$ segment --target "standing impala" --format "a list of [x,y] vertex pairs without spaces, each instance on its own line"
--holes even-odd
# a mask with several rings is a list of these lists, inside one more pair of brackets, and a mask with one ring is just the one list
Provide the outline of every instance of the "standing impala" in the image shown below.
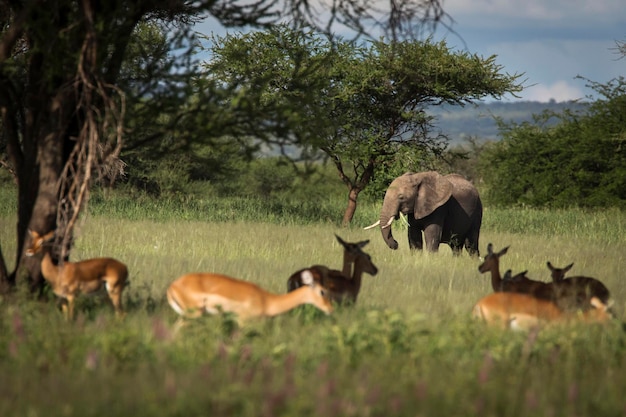
[[496,292],[488,295],[477,302],[472,311],[473,317],[483,320],[490,325],[517,330],[527,330],[545,324],[556,322],[578,321],[587,322],[608,322],[612,317],[609,307],[596,297],[590,298],[590,308],[578,312],[561,310],[555,303],[537,298],[527,294],[507,292]]
[[75,262],[65,262],[60,265],[54,265],[49,248],[44,249],[44,244],[54,237],[54,230],[42,236],[35,231],[29,230],[32,245],[24,251],[26,256],[33,256],[43,250],[44,254],[41,263],[41,271],[44,278],[51,286],[54,293],[63,300],[62,308],[66,319],[73,319],[75,298],[80,294],[96,293],[104,286],[118,316],[122,314],[122,306],[121,299],[123,290],[127,282],[128,272],[126,265],[113,258],[96,258]]
[[310,273],[303,277],[306,285],[288,294],[274,294],[266,291],[253,283],[214,273],[190,273],[180,277],[170,284],[166,294],[169,305],[181,316],[180,325],[185,318],[196,318],[206,314],[233,313],[237,315],[237,319],[241,323],[250,318],[276,316],[304,304],[311,304],[329,315],[333,308],[324,288],[315,281]]
[[[361,288],[363,272],[375,276],[379,270],[373,263],[369,254],[361,250],[370,241],[368,240],[356,243],[349,243],[336,236],[337,239],[344,248],[344,267],[343,271],[334,270],[322,265],[317,265],[298,271],[291,275],[287,282],[288,291],[293,291],[303,285],[303,279],[305,275],[311,274],[314,280],[318,282],[328,290],[329,298],[334,301],[339,303],[348,302],[355,303]],[[351,261],[355,264],[352,272],[350,275],[350,265],[347,261]]]

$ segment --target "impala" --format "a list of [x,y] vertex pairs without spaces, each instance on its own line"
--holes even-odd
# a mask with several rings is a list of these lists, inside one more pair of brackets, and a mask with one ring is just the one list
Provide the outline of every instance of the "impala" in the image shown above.
[[[505,292],[526,293],[545,300],[555,300],[555,293],[552,284],[539,281],[531,280],[525,276],[526,272],[518,274],[514,277],[507,276],[504,280],[500,274],[499,263],[499,258],[508,252],[508,246],[496,253],[493,252],[493,245],[489,243],[487,249],[488,254],[485,256],[484,261],[478,268],[480,273],[490,272],[492,285],[494,292]],[[511,275],[508,270],[506,275]]]
[[314,280],[312,274],[302,274],[305,285],[292,292],[285,294],[273,294],[252,283],[216,273],[190,273],[180,277],[170,284],[166,294],[169,305],[181,316],[181,321],[186,318],[196,318],[206,314],[234,313],[240,323],[252,318],[276,316],[304,304],[311,304],[329,315],[333,310],[332,305],[326,294],[326,290]]
[[[339,303],[348,302],[355,303],[361,288],[363,273],[367,273],[373,276],[377,275],[378,269],[373,263],[369,254],[365,253],[362,249],[370,240],[354,243],[349,243],[344,241],[338,236],[335,237],[344,248],[344,271],[334,270],[322,265],[317,265],[298,271],[291,275],[287,282],[288,291],[293,291],[303,285],[303,281],[304,275],[312,275],[313,279],[327,289],[329,298],[334,301]],[[346,260],[351,260],[354,264],[352,274],[349,273],[349,268],[346,268]]]
[[51,286],[54,293],[62,299],[62,309],[66,319],[73,319],[75,298],[81,294],[97,293],[104,286],[118,316],[123,315],[121,299],[123,290],[127,283],[128,271],[127,266],[114,258],[96,258],[75,262],[64,262],[58,266],[54,264],[49,248],[44,248],[46,243],[54,237],[54,230],[42,236],[35,231],[29,230],[32,245],[25,250],[25,256],[33,256],[43,250],[44,254],[41,263],[41,271],[44,278]]
[[[370,240],[366,240],[354,243],[345,242],[340,237],[335,234],[336,238],[343,248],[343,266],[341,272],[343,276],[351,277],[353,273],[353,265],[359,256],[362,256],[363,252],[361,250],[364,246],[368,244]],[[323,265],[314,265],[308,268],[302,269],[293,274],[288,280],[288,291],[291,291],[303,285],[298,277],[302,272],[306,270],[310,271],[316,281],[320,282],[323,276],[326,276],[331,269]]]
[[552,265],[550,261],[549,260],[546,264],[548,268],[551,272],[551,277],[553,282],[559,282],[563,281],[564,278],[566,273],[573,267],[574,263],[572,263],[563,268],[557,268]]
[[502,291],[503,281],[502,277],[500,273],[499,262],[500,257],[506,254],[509,248],[509,246],[502,249],[497,253],[493,252],[493,246],[490,242],[487,247],[487,254],[484,259],[483,263],[479,264],[478,270],[481,274],[487,272],[491,272],[491,281],[494,292],[498,292]]
[[483,263],[478,267],[481,274],[490,270],[494,292],[504,292],[525,293],[541,299],[555,302],[559,308],[572,311],[581,310],[588,310],[592,308],[590,301],[592,297],[596,297],[604,304],[608,303],[610,296],[608,289],[599,281],[593,278],[585,277],[574,277],[566,279],[561,279],[570,266],[563,269],[551,268],[554,282],[550,283],[532,280],[526,277],[526,271],[511,277],[508,270],[503,279],[500,275],[499,268],[499,258],[507,252],[508,246],[497,253],[493,253],[493,248],[490,243],[487,248],[488,253]]
[[573,267],[573,263],[563,268],[556,268],[548,261],[546,266],[550,269],[553,282],[559,294],[567,294],[571,298],[575,299],[576,305],[587,304],[592,297],[596,297],[604,303],[608,303],[610,298],[610,292],[606,286],[600,281],[592,277],[576,276],[565,278],[565,274]]
[[529,279],[525,276],[528,272],[528,270],[526,270],[516,274],[517,275],[512,275],[512,270],[508,269],[502,277],[502,281],[505,282],[521,282],[524,280]]
[[590,305],[588,309],[577,312],[561,310],[554,302],[542,300],[527,294],[504,292],[499,292],[488,295],[477,302],[472,311],[472,315],[490,325],[517,330],[526,330],[546,324],[557,322],[579,321],[586,322],[597,322],[601,323],[609,321],[612,317],[608,306],[596,297],[590,298]]

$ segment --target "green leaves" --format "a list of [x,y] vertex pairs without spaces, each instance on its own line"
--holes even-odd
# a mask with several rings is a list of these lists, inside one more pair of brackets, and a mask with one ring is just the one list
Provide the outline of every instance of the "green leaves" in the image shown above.
[[479,159],[487,189],[486,197],[493,203],[504,205],[519,204],[533,206],[565,207],[572,206],[583,207],[626,206],[626,149],[624,145],[626,104],[625,83],[623,79],[617,79],[606,85],[592,85],[598,93],[603,94],[605,98],[592,103],[585,113],[566,112],[559,114],[548,112],[536,116],[534,123],[501,125],[502,142],[489,145]]
[[[256,122],[251,125],[252,131],[242,133],[275,143],[319,148],[334,163],[342,180],[352,194],[350,198],[354,201],[376,175],[389,173],[389,165],[396,164],[400,173],[412,168],[399,153],[411,155],[406,160],[419,159],[423,162],[440,156],[447,144],[441,135],[432,133],[435,120],[424,112],[427,106],[448,103],[461,105],[490,95],[498,98],[507,93],[521,91],[522,87],[518,82],[519,75],[503,75],[493,56],[486,59],[463,52],[452,51],[444,42],[410,41],[387,43],[381,40],[362,44],[340,41],[332,42],[313,32],[296,31],[285,26],[277,26],[263,32],[253,32],[213,39],[212,58],[206,65],[207,76],[222,84],[227,85],[250,101],[251,116]],[[347,211],[343,221],[350,222],[351,214]],[[230,106],[239,100],[233,94]]]

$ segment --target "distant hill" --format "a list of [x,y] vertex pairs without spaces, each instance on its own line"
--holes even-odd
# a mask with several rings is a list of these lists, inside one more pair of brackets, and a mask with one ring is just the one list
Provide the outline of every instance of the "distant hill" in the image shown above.
[[[533,115],[538,115],[548,110],[558,113],[568,109],[583,111],[589,103],[563,102],[544,102],[522,101],[519,102],[492,102],[473,105],[466,105],[466,107],[445,105],[431,107],[427,110],[429,114],[436,116],[435,128],[448,137],[451,144],[463,143],[465,139],[472,137],[484,140],[500,140],[499,133],[494,117],[499,117],[506,122],[513,122],[520,123],[526,121],[532,121]],[[261,156],[277,156],[281,154],[280,150],[271,146],[261,145]],[[297,147],[287,146],[285,150],[286,154],[294,158],[298,156],[299,152]]]
[[458,143],[469,137],[475,137],[480,139],[499,140],[498,129],[494,118],[498,117],[507,122],[513,122],[520,123],[526,121],[532,121],[532,116],[540,114],[547,110],[555,112],[561,112],[568,108],[577,111],[583,111],[589,103],[565,102],[539,102],[521,101],[519,102],[492,102],[475,105],[468,105],[464,107],[456,106],[433,106],[427,112],[437,118],[436,125],[443,135],[447,135],[452,143]]

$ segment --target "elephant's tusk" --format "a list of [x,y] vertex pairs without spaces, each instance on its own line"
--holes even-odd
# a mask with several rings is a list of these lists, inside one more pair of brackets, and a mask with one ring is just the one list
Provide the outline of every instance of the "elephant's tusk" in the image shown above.
[[[392,217],[390,217],[389,221],[384,225],[380,228],[383,229],[384,229],[390,226],[394,220],[394,218]],[[364,228],[364,230],[367,230],[378,226],[379,224],[380,226],[380,220],[378,220],[378,221],[371,225]]]
[[384,225],[380,228],[383,229],[390,227],[393,221],[394,221],[394,217],[392,216],[385,225]]
[[380,220],[378,220],[378,221],[371,225],[363,228],[365,229],[363,230],[368,230],[373,228],[379,225],[380,224]]

